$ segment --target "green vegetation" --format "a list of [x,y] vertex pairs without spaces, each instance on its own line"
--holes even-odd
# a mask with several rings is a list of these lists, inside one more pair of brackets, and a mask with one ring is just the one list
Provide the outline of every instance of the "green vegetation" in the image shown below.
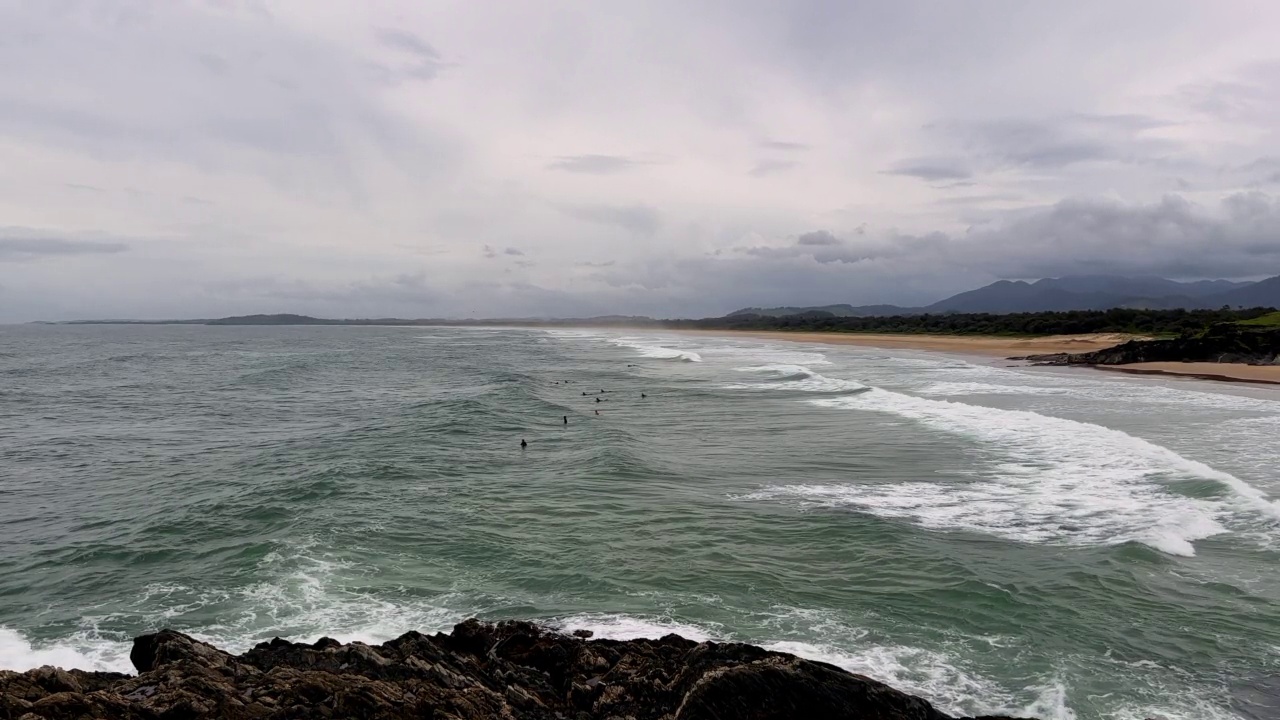
[[737,315],[720,318],[666,321],[663,326],[679,329],[769,330],[807,332],[925,333],[932,334],[1029,336],[1095,333],[1124,333],[1161,336],[1176,336],[1199,333],[1218,323],[1250,322],[1279,315],[1270,308],[1224,309],[1214,310],[1194,310],[1114,309],[1099,311],[1078,311],[1001,314],[973,313],[904,315],[881,317],[837,317],[827,313],[810,313],[780,317],[753,315]]
[[1275,327],[1280,327],[1280,311],[1278,311],[1250,319],[1238,321],[1238,324],[1248,326]]

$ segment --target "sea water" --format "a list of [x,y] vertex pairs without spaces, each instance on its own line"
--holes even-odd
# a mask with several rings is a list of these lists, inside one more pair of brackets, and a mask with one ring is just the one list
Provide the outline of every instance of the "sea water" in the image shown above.
[[1280,717],[1280,510],[1280,388],[1106,375],[1088,370],[1005,367],[1007,363],[904,351],[625,331],[358,327],[24,326],[0,328],[0,667],[21,670],[45,664],[129,672],[130,638],[163,627],[176,628],[235,652],[272,637],[382,641],[410,630],[439,631],[466,617],[530,619],[615,639],[664,635],[749,642],[838,665],[924,696],[950,714],[1005,712],[1058,720],[1092,718],[1249,719]]

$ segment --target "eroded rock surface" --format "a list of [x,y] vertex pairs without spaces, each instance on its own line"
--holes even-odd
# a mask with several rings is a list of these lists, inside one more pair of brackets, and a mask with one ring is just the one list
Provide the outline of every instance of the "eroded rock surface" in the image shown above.
[[0,719],[35,720],[50,718],[179,720],[183,719],[388,718],[546,720],[768,720],[813,719],[846,720],[950,720],[926,701],[838,668],[745,644],[694,642],[672,634],[657,640],[593,640],[556,633],[527,622],[484,623],[469,619],[447,634],[428,636],[414,632],[377,646],[323,639],[309,645],[275,639],[237,657],[177,632],[167,630],[137,638],[130,657],[139,675],[42,668],[20,673],[0,671]]

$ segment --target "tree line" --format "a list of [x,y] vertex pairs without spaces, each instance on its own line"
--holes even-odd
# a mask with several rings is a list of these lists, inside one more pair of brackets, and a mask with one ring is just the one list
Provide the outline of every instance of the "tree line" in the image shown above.
[[859,317],[843,317],[820,311],[779,317],[749,314],[706,319],[665,321],[662,325],[675,329],[710,329],[821,332],[928,333],[936,334],[1015,335],[1022,336],[1095,333],[1121,333],[1170,336],[1198,333],[1214,325],[1254,319],[1272,312],[1270,308],[1235,309],[1225,308],[1214,310],[1162,309],[1113,309],[1097,311],[1034,312],[1005,314],[977,313],[960,313]]

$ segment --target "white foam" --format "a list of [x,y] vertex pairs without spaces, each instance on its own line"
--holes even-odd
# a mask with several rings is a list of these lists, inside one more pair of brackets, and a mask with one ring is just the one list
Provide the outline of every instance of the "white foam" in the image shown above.
[[[758,641],[747,639],[769,650],[793,654],[808,659],[823,662],[882,681],[898,689],[926,697],[942,710],[957,714],[1008,710],[1013,699],[993,682],[961,670],[954,659],[942,653],[902,646],[862,645],[857,641],[864,633],[831,620],[826,613],[787,608],[784,614],[790,619],[799,619],[806,629],[837,637],[842,644],[853,643],[854,648],[792,640]],[[561,631],[590,630],[594,637],[621,640],[645,638],[655,639],[673,633],[694,641],[732,641],[738,639],[712,629],[664,618],[644,617],[621,614],[587,613],[555,620],[547,624]],[[1072,720],[1072,716],[1056,717],[1046,716],[1046,720]]]
[[[839,648],[831,645],[794,641],[780,641],[763,644],[764,648],[834,665],[848,671],[876,679],[904,692],[928,698],[937,708],[950,714],[965,715],[976,712],[992,713],[1009,711],[1014,702],[1011,696],[990,680],[968,673],[957,666],[954,659],[942,653],[904,646],[872,645],[856,648]],[[1047,720],[1074,720],[1074,715],[1047,715],[1040,715]]]
[[132,673],[134,669],[128,658],[133,643],[113,641],[83,633],[52,643],[33,643],[17,631],[0,626],[0,670],[22,671],[47,665],[65,668]]
[[616,345],[632,349],[644,357],[659,359],[676,359],[688,362],[702,362],[702,356],[696,352],[671,348],[660,345],[655,341],[648,341],[632,337],[613,338],[609,341]]
[[991,383],[969,382],[938,382],[925,387],[921,392],[928,395],[939,396],[960,396],[986,394],[1013,395],[1063,395],[1071,393],[1069,389],[1061,387],[1048,387],[1024,385],[1007,385]]
[[713,633],[703,628],[690,624],[677,622],[668,618],[649,618],[619,614],[601,613],[586,613],[550,621],[548,625],[567,633],[577,630],[590,630],[594,637],[618,640],[629,640],[645,638],[656,639],[673,633],[698,642],[716,639]]
[[802,365],[781,364],[735,368],[741,372],[764,374],[772,376],[772,381],[752,383],[732,383],[723,385],[722,389],[759,390],[789,390],[811,392],[860,392],[870,389],[865,385],[856,381],[826,377]]
[[[1194,555],[1193,542],[1228,530],[1221,521],[1239,511],[1262,516],[1271,526],[1280,515],[1280,506],[1244,481],[1139,438],[1101,426],[1022,411],[998,409],[916,397],[873,388],[866,393],[810,401],[818,406],[879,412],[915,420],[931,428],[980,440],[985,451],[994,453],[995,464],[975,481],[946,483],[925,482],[775,486],[747,496],[751,499],[794,497],[807,504],[852,507],[881,516],[908,519],[933,529],[966,530],[1024,542],[1099,545],[1139,542],[1173,555]],[[1167,480],[1208,479],[1232,489],[1235,498],[1209,499],[1187,497],[1170,491]]]

